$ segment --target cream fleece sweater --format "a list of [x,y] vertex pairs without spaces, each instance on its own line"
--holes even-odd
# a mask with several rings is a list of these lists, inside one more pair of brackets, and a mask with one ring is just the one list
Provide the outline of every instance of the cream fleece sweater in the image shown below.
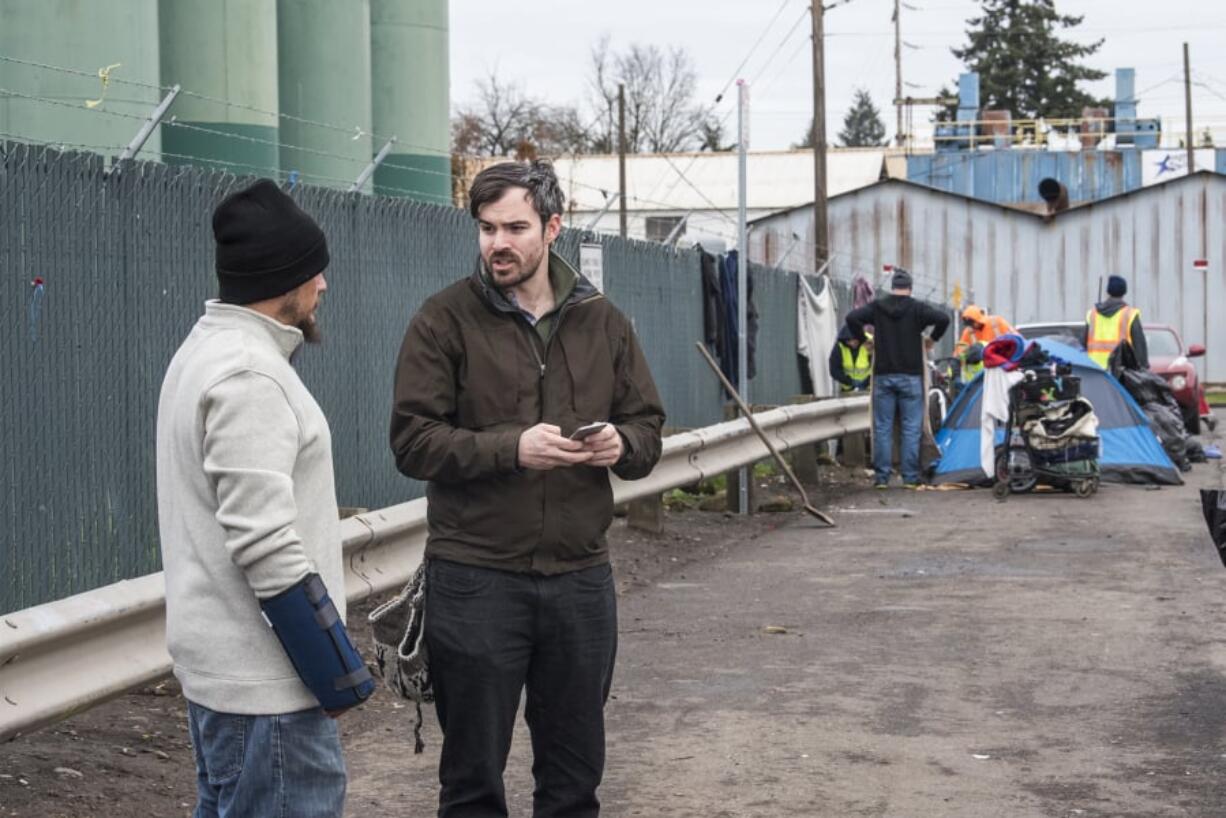
[[186,698],[216,711],[244,714],[279,714],[317,707],[319,702],[303,685],[260,610],[258,600],[276,595],[312,572],[319,572],[344,620],[345,591],[329,427],[322,412],[288,361],[303,340],[302,332],[244,307],[212,301],[171,361],[162,386],[157,419],[157,487],[161,545],[166,586],[167,644]]

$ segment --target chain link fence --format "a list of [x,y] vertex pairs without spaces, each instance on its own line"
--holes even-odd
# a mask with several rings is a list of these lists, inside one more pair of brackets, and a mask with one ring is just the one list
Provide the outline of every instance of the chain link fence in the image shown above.
[[[14,610],[160,569],[155,496],[155,420],[160,381],[171,356],[215,292],[211,214],[216,203],[251,179],[194,168],[135,162],[107,175],[102,157],[13,143],[0,145],[0,343],[5,359],[0,394],[0,611]],[[471,272],[477,256],[476,231],[464,210],[300,186],[293,195],[322,224],[333,259],[328,271],[329,290],[320,317],[325,341],[300,353],[298,369],[328,416],[332,430],[339,502],[345,506],[383,507],[422,495],[422,487],[397,473],[387,443],[394,360],[407,323],[425,297]],[[697,427],[722,420],[722,399],[716,380],[692,347],[702,336],[701,279],[697,252],[567,230],[559,244],[560,253],[576,262],[581,240],[603,245],[606,293],[635,323],[674,427]],[[796,355],[796,274],[755,267],[755,295],[761,318],[751,399],[758,404],[783,403],[801,390]]]

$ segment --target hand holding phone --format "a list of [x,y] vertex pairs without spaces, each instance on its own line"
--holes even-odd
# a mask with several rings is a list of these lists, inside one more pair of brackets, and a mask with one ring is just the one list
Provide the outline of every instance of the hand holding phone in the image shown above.
[[581,426],[571,436],[571,440],[580,441],[585,451],[589,452],[593,455],[586,465],[598,467],[609,467],[619,462],[623,453],[623,443],[621,435],[615,426],[606,422],[599,422]]
[[572,433],[570,437],[571,440],[580,441],[603,430],[608,424],[605,422],[596,422],[581,426]]

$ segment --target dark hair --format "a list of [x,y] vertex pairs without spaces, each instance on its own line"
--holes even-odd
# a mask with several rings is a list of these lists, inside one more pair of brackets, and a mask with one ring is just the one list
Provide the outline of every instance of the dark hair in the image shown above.
[[526,190],[532,204],[542,221],[542,226],[554,215],[562,214],[565,198],[552,165],[548,160],[538,159],[529,163],[513,162],[500,163],[486,168],[475,177],[469,191],[469,208],[471,216],[476,219],[481,208],[500,199],[510,187],[517,187]]

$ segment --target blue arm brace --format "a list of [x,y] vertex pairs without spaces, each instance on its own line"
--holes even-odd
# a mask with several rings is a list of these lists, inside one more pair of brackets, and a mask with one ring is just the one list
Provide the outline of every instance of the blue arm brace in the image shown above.
[[271,598],[261,601],[261,608],[303,682],[327,711],[339,711],[359,704],[373,694],[376,686],[372,676],[352,642],[319,574],[310,574],[292,587]]

